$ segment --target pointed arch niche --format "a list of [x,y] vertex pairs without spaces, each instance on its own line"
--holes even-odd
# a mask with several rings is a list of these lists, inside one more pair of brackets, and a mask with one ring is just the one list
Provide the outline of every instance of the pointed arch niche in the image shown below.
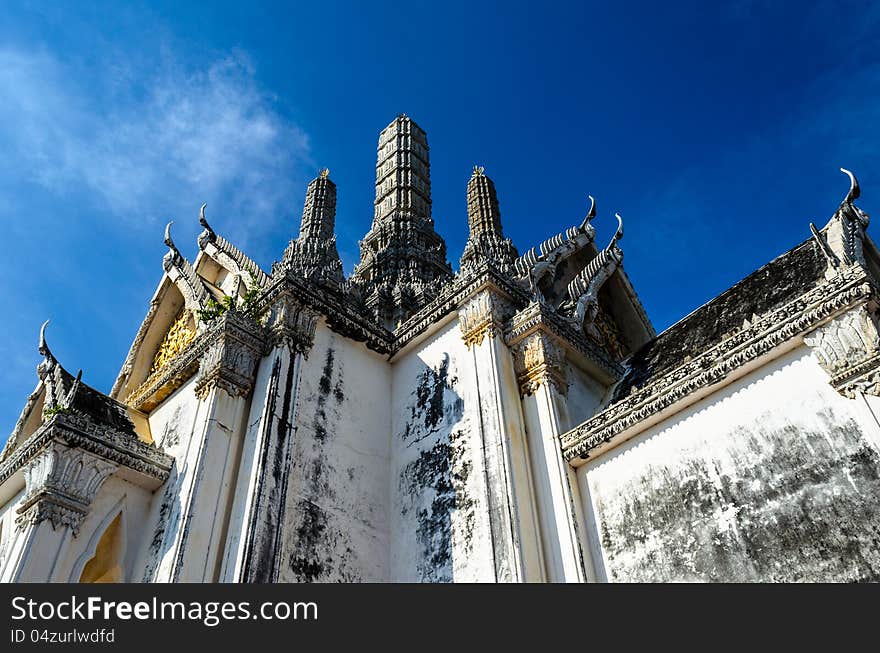
[[125,534],[125,517],[121,500],[110,512],[94,533],[84,553],[76,563],[71,580],[83,583],[111,583],[124,582]]

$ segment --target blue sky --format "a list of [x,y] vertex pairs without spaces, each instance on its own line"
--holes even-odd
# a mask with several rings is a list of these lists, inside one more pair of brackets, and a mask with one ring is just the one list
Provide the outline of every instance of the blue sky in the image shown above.
[[849,187],[838,167],[853,168],[861,181],[865,211],[880,206],[880,63],[878,3],[474,3],[278,3],[256,2],[4,3],[0,29],[0,212],[5,336],[0,343],[0,433],[8,434],[34,384],[39,324],[50,317],[49,344],[66,367],[108,392],[161,276],[162,228],[173,218],[175,239],[185,255],[195,256],[198,206],[207,201],[210,223],[267,268],[297,232],[306,182],[325,165],[339,187],[337,234],[347,273],[357,258],[357,243],[371,223],[377,133],[401,111],[411,116],[429,133],[435,219],[455,267],[466,238],[465,186],[473,163],[484,165],[498,188],[505,230],[521,250],[583,218],[588,193],[597,197],[599,240],[613,232],[613,211],[625,216],[625,267],[659,331],[809,235],[808,222],[825,223]]

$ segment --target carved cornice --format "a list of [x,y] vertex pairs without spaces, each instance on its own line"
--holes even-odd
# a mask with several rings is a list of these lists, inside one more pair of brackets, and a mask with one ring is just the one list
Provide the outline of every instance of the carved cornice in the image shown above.
[[81,448],[72,448],[57,441],[52,441],[29,460],[23,467],[26,484],[26,491],[22,504],[17,510],[16,525],[20,530],[48,519],[54,528],[69,526],[75,538],[82,521],[88,513],[91,503],[104,481],[119,467]]
[[776,347],[819,326],[824,322],[857,304],[867,302],[875,293],[864,269],[857,264],[778,309],[768,312],[696,358],[679,366],[602,411],[586,422],[559,437],[565,460],[588,456],[591,450],[612,440],[615,436],[700,390],[721,382],[736,370],[766,354]]
[[257,302],[257,311],[270,310],[283,296],[288,295],[304,307],[324,317],[329,328],[344,336],[364,343],[369,348],[380,353],[387,354],[392,351],[394,339],[392,333],[376,323],[345,296],[326,287],[302,280],[292,273],[274,279],[263,296]]
[[528,296],[520,287],[516,285],[490,261],[484,261],[467,274],[460,275],[451,283],[446,285],[436,298],[398,328],[393,335],[392,355],[398,352],[444,317],[463,306],[468,299],[488,288],[507,299],[515,309],[528,304]]
[[121,467],[127,468],[150,480],[147,484],[155,488],[167,479],[173,463],[173,458],[157,449],[154,445],[148,444],[129,434],[124,434],[76,413],[56,414],[39,427],[32,435],[13,451],[7,460],[0,464],[0,485],[4,482],[49,444],[56,441],[84,450]]

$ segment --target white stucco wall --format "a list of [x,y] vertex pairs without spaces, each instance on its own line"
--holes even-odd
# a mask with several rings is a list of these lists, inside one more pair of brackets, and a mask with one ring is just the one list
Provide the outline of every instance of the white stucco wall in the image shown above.
[[386,581],[389,577],[389,437],[391,422],[388,409],[391,386],[391,370],[386,358],[367,349],[363,344],[344,338],[322,324],[318,324],[312,348],[302,366],[297,402],[292,457],[279,562],[279,581],[284,582]]
[[391,580],[403,582],[494,581],[494,564],[485,485],[485,468],[479,430],[479,418],[472,353],[464,346],[457,319],[453,315],[425,340],[393,361],[391,391]]
[[0,507],[0,582],[10,582],[16,563],[21,552],[22,541],[21,532],[15,527],[16,511],[24,496],[25,490],[22,481],[20,489],[11,496],[9,500]]
[[138,566],[143,572],[142,580],[169,580],[174,560],[174,552],[181,520],[182,503],[195,479],[195,463],[201,441],[193,437],[199,425],[200,406],[193,389],[196,378],[191,378],[153,410],[149,417],[151,431],[157,446],[175,458],[170,477],[163,487],[155,492],[145,529]]
[[839,395],[828,383],[828,378],[805,347],[800,347],[577,469],[577,477],[596,574],[601,581],[782,581],[877,580],[880,576],[880,461],[877,424],[862,398],[850,400]]
[[605,387],[593,378],[590,374],[579,367],[569,362],[567,368],[568,391],[566,396],[565,409],[566,424],[562,425],[563,429],[568,430],[589,419],[595,414],[606,391]]

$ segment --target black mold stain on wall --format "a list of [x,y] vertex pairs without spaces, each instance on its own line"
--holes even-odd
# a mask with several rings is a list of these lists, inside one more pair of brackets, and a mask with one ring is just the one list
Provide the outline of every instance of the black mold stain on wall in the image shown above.
[[802,582],[839,581],[880,581],[880,456],[852,419],[825,409],[818,414],[820,428],[807,429],[793,425],[772,429],[764,427],[765,420],[738,427],[716,438],[732,461],[723,468],[736,470],[736,477],[724,472],[715,458],[693,456],[648,467],[621,492],[597,498],[596,509],[600,540],[606,556],[609,580],[638,581],[698,580],[703,581],[769,581]]
[[309,428],[302,431],[295,457],[295,482],[299,494],[292,511],[292,532],[287,565],[295,582],[331,581],[354,582],[361,580],[357,554],[350,535],[321,505],[342,506],[343,502],[338,495],[353,475],[352,470],[348,469],[339,474],[332,461],[331,450],[336,430],[341,418],[340,408],[345,400],[342,366],[336,364],[336,352],[330,347],[325,356],[316,396],[307,398],[302,407],[314,406],[314,413],[309,423],[313,437],[308,437]]
[[157,521],[148,549],[142,582],[147,583],[154,581],[156,572],[162,556],[169,550],[177,529],[181,507],[179,497],[181,481],[186,476],[186,466],[179,472],[175,463],[166,482],[158,512]]
[[452,428],[461,421],[464,411],[463,401],[455,391],[458,380],[449,373],[450,361],[447,354],[436,369],[427,368],[419,374],[408,413],[409,417],[399,437],[406,447],[417,446],[419,450],[417,458],[404,466],[399,476],[398,488],[402,501],[401,513],[405,520],[413,520],[420,551],[417,572],[423,582],[451,582],[453,578],[453,532],[459,534],[464,545],[463,554],[470,550],[475,525],[475,501],[468,492],[468,483],[473,466],[467,455],[467,432]]

